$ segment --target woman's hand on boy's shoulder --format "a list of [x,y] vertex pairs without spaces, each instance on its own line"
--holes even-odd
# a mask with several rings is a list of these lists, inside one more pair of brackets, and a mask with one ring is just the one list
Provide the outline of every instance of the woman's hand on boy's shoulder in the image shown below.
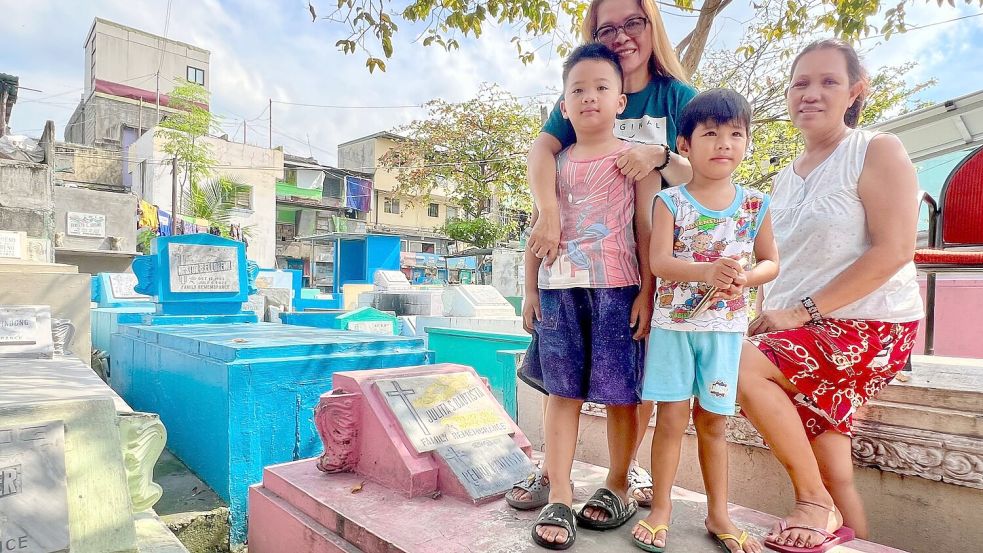
[[616,163],[622,174],[631,180],[638,181],[648,176],[653,170],[664,158],[666,154],[666,149],[660,145],[640,144],[636,144],[620,156]]

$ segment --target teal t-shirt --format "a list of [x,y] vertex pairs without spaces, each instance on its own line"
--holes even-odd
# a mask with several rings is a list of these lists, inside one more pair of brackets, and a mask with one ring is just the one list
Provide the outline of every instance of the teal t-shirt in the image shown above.
[[[671,150],[676,151],[677,124],[683,108],[697,93],[693,87],[673,78],[662,76],[655,76],[645,88],[638,92],[627,94],[627,105],[623,113],[618,116],[614,130],[615,136],[629,142],[648,144],[667,144]],[[558,100],[541,131],[551,134],[561,142],[563,149],[576,142],[575,132],[570,122],[562,116]]]

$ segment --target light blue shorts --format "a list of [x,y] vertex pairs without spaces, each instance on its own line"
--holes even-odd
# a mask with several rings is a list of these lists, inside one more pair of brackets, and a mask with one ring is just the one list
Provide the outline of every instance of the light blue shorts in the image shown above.
[[735,415],[738,370],[744,335],[739,332],[707,331],[676,331],[659,328],[652,328],[646,355],[642,399],[667,402],[681,401],[696,397],[703,409],[720,415],[731,416]]

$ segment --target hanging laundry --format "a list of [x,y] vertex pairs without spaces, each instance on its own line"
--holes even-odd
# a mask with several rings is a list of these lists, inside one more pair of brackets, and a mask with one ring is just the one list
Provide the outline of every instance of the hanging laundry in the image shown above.
[[144,200],[140,200],[138,210],[138,228],[143,228],[152,230],[156,232],[159,228],[158,207]]
[[159,223],[158,236],[169,236],[173,234],[173,222],[171,215],[167,212],[161,209],[158,209],[158,217]]

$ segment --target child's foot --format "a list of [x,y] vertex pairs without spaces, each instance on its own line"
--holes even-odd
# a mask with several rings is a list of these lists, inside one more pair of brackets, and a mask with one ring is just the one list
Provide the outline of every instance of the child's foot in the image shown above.
[[[721,518],[710,516],[705,521],[705,525],[709,533],[714,536],[718,541],[732,553],[760,553],[763,549],[762,545],[753,537],[740,529],[726,516]],[[720,537],[725,535],[730,535],[727,537]]]
[[629,491],[640,507],[650,507],[653,497],[653,483],[651,477],[647,471],[639,465],[637,461],[632,461],[631,467],[629,471]]
[[[649,516],[635,526],[632,532],[633,537],[641,543],[659,548],[665,548],[667,544],[668,532],[667,527],[671,518],[671,504],[662,508],[653,504],[652,510]],[[651,529],[655,529],[654,535]],[[644,526],[641,522],[645,522]]]
[[507,492],[506,497],[507,502],[514,507],[524,509],[539,508],[543,506],[547,503],[550,487],[549,477],[545,474],[541,468],[538,468],[525,479],[515,484],[512,489]]
[[[605,522],[611,518],[611,514],[605,509],[592,506],[585,506],[581,512],[581,517],[589,519],[598,522]],[[612,485],[609,478],[606,482],[604,487],[614,493],[621,501],[623,505],[628,506],[629,502],[628,486],[626,482],[623,482],[619,485]]]
[[562,503],[552,503],[543,508],[533,529],[532,538],[536,544],[549,549],[566,549],[573,545],[576,535],[575,515],[569,505]]

